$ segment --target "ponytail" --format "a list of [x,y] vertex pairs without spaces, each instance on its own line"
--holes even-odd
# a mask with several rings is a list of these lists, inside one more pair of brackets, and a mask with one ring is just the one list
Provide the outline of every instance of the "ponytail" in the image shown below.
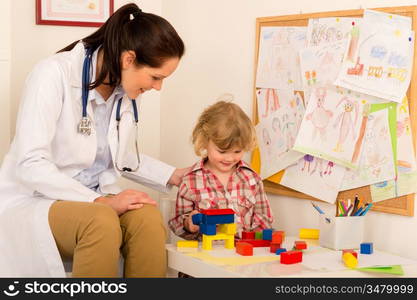
[[[149,13],[142,12],[140,8],[134,3],[130,3],[121,7],[96,31],[82,40],[86,48],[91,48],[95,50],[102,45],[103,53],[103,62],[102,67],[94,82],[89,85],[91,89],[103,84],[108,75],[108,85],[115,87],[120,84],[121,78],[121,66],[120,62],[121,54],[125,51],[131,50],[135,52],[136,58],[135,63],[139,66],[148,66],[154,68],[162,67],[163,62],[170,58],[181,58],[185,50],[184,43],[170,23],[162,17]],[[76,41],[61,50],[58,52],[69,51],[80,41]]]

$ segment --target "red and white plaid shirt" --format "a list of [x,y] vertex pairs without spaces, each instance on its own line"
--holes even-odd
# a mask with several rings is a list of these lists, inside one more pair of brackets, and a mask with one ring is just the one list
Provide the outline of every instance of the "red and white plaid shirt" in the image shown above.
[[184,229],[184,220],[192,210],[232,208],[235,212],[235,222],[237,225],[238,236],[241,237],[241,231],[254,231],[272,227],[273,218],[268,200],[264,189],[263,182],[257,173],[250,168],[245,162],[241,161],[236,165],[236,169],[230,177],[226,188],[212,172],[204,166],[204,159],[195,164],[192,170],[184,176],[179,188],[177,195],[175,217],[168,222],[170,229],[178,236],[188,239],[194,239],[198,237],[199,232],[191,234]]

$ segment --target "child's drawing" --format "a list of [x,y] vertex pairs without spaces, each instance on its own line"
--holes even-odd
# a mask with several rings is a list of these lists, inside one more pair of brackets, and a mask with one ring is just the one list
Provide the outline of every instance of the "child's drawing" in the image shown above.
[[294,149],[301,152],[319,157],[350,168],[358,168],[358,162],[353,159],[353,155],[357,149],[360,149],[362,136],[359,133],[362,126],[362,113],[365,105],[371,101],[371,97],[340,88],[330,87],[325,88],[316,88],[313,92],[310,100],[307,106],[306,112],[296,139]]
[[341,69],[334,84],[353,90],[400,103],[408,88],[411,76],[411,69],[413,61],[414,41],[414,33],[411,29],[411,17],[395,16],[385,13],[366,10],[360,26],[353,26],[350,35],[350,43],[344,57]]
[[330,110],[327,110],[324,106],[326,95],[326,88],[322,87],[320,88],[316,88],[315,92],[316,94],[316,106],[312,112],[306,115],[306,120],[311,121],[314,127],[313,134],[313,138],[314,140],[318,132],[322,141],[326,141],[326,129],[334,113]]
[[306,37],[306,27],[262,27],[260,35],[259,53],[256,80],[256,87],[261,88],[270,88],[287,89],[289,88],[298,90],[302,89],[298,51],[305,47]]
[[336,17],[331,17],[329,18],[323,18],[309,19],[307,30],[307,46],[312,47],[335,42],[348,38],[350,30],[351,30],[352,24],[357,24],[362,19],[358,18]]
[[[304,106],[300,95],[294,95],[294,91],[288,90],[274,90],[273,94],[269,89],[261,89],[257,91],[259,123],[256,127],[258,137],[260,141],[259,145],[261,157],[261,170],[260,174],[262,178],[266,178],[278,172],[299,159],[303,154],[292,150],[299,127],[300,121],[303,117],[304,113]],[[275,97],[279,100],[279,105],[271,105],[271,100]],[[276,95],[268,98],[268,95]]]
[[337,197],[343,177],[345,172],[345,168],[334,164],[333,162],[321,159],[308,154],[302,157],[298,162],[286,168],[283,176],[280,182],[280,184],[312,196],[330,203],[334,203]]
[[320,86],[324,87],[333,85],[333,83],[339,73],[344,53],[345,53],[347,44],[347,39],[343,39],[335,42],[328,43],[313,47],[310,47],[300,50],[300,63],[302,78],[303,86],[303,90],[307,98],[311,94],[311,90],[315,87]]
[[343,145],[347,140],[348,136],[351,136],[351,143],[356,139],[355,132],[355,124],[357,123],[358,115],[358,102],[350,99],[345,96],[339,102],[336,106],[336,109],[343,102],[343,110],[336,119],[333,126],[336,128],[340,128],[339,135],[338,134],[337,144],[333,151],[338,152],[343,152]]
[[411,128],[410,117],[408,106],[408,98],[405,96],[403,99],[402,103],[397,106],[397,167],[398,173],[409,173],[413,172],[417,170],[413,144],[413,140]]
[[[262,118],[266,118],[270,112],[273,112],[279,109],[280,105],[279,104],[279,99],[277,94],[277,90],[269,88],[263,91],[263,99],[261,101],[262,111],[260,111]],[[258,91],[259,96],[262,92],[261,90],[258,90]]]
[[[368,185],[388,180],[394,179],[396,175],[395,171],[394,154],[390,130],[389,115],[390,106],[386,106],[386,108],[371,113],[368,117],[367,125],[360,156],[359,166],[358,170],[347,169],[344,178],[342,185],[341,190],[346,190]],[[395,128],[395,122],[391,125]]]

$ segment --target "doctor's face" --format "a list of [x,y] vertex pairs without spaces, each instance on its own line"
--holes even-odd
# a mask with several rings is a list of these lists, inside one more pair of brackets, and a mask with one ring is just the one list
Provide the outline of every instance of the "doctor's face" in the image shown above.
[[177,67],[180,59],[176,57],[165,60],[161,67],[155,68],[147,66],[137,66],[135,63],[135,55],[133,51],[127,51],[122,54],[121,64],[122,62],[121,81],[121,85],[130,99],[135,99],[139,95],[151,89],[160,90],[164,79],[171,75]]

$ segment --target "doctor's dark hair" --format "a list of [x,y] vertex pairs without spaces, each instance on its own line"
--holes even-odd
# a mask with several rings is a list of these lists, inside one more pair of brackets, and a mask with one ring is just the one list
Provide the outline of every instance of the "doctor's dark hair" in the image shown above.
[[[166,60],[172,58],[180,58],[184,55],[185,47],[183,41],[170,23],[162,17],[149,13],[145,13],[134,3],[124,5],[120,8],[96,31],[82,40],[86,48],[89,47],[96,49],[101,45],[103,50],[103,62],[101,70],[95,81],[90,84],[91,89],[103,84],[108,74],[108,85],[113,86],[119,85],[121,80],[121,63],[120,59],[123,51],[134,50],[136,57],[135,63],[139,66],[148,66],[154,68],[161,67]],[[74,48],[79,41],[76,41],[58,52],[68,51]]]

